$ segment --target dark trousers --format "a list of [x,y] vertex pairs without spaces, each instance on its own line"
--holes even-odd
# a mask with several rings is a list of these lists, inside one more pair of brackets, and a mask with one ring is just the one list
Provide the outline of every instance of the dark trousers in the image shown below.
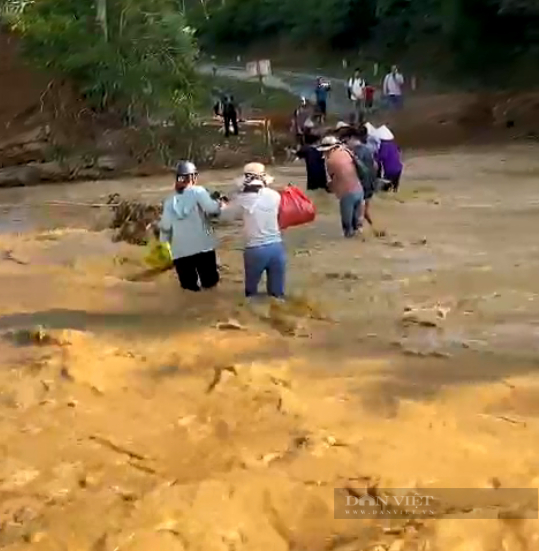
[[224,124],[225,136],[228,137],[230,136],[230,126],[232,126],[234,135],[237,136],[239,132],[238,127],[237,112],[230,112],[228,113],[224,113],[223,117],[224,119]]
[[218,283],[220,278],[217,266],[217,260],[215,251],[204,252],[174,260],[174,265],[182,288],[191,291],[198,292],[202,288],[207,289],[215,287]]
[[318,100],[316,106],[316,112],[317,118],[321,121],[325,119],[327,112],[327,102],[323,100]]
[[387,182],[383,187],[383,191],[387,192],[390,191],[397,192],[400,186],[401,172],[398,172],[400,173],[389,175],[384,175]]

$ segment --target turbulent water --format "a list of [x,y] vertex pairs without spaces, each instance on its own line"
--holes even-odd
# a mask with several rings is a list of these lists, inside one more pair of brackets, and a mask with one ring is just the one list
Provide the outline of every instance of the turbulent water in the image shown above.
[[[539,156],[533,147],[508,147],[496,149],[408,155],[402,190],[396,197],[377,197],[372,207],[375,221],[388,235],[378,240],[366,229],[364,241],[341,238],[337,204],[331,196],[314,194],[318,215],[314,224],[286,232],[290,302],[246,304],[242,297],[241,237],[238,227],[217,228],[222,280],[219,290],[194,296],[181,292],[172,272],[146,281],[131,281],[143,269],[143,249],[110,241],[108,209],[82,205],[103,203],[110,193],[159,201],[173,185],[169,178],[111,181],[1,191],[0,284],[0,438],[4,451],[0,469],[0,545],[8,550],[37,549],[201,550],[330,550],[453,551],[532,550],[539,536],[539,523],[533,506],[499,498],[493,508],[444,498],[440,520],[338,520],[334,514],[334,488],[347,488],[348,495],[359,495],[374,488],[538,488],[537,460],[539,384],[536,367],[539,306],[537,223]],[[277,185],[304,181],[302,165],[275,169]],[[213,171],[202,175],[204,185],[228,188],[237,174]],[[517,510],[535,518],[520,521],[502,520]],[[51,200],[72,205],[49,206]]]

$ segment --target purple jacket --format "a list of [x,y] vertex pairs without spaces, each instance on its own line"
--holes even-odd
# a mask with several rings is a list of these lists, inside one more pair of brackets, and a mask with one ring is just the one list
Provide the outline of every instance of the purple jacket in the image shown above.
[[401,158],[400,150],[394,140],[381,140],[378,155],[378,160],[383,169],[383,174],[385,178],[396,176],[402,172],[403,166]]

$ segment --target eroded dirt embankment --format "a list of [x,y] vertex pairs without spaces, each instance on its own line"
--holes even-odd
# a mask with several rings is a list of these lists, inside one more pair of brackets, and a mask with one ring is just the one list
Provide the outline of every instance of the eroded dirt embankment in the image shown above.
[[[225,142],[218,128],[210,124],[189,136],[161,127],[152,127],[153,139],[139,129],[126,128],[124,122],[115,114],[98,114],[91,110],[69,84],[56,76],[33,70],[20,57],[17,38],[0,28],[0,79],[3,84],[0,90],[0,187],[32,185],[43,182],[108,178],[120,175],[151,175],[163,170],[164,160],[161,152],[166,150],[171,159],[194,154],[201,166],[227,167],[238,166],[253,158],[265,161],[273,156],[264,145],[264,132],[257,126],[243,125],[240,139]],[[486,94],[451,94],[432,96],[410,96],[402,114],[375,116],[374,122],[391,124],[402,146],[428,148],[508,140],[516,138],[535,139],[539,134],[539,92]],[[273,122],[275,133],[274,154],[292,139],[288,134],[290,113],[273,112],[264,114]],[[295,74],[283,72],[277,83],[281,85]],[[161,148],[155,146],[155,134],[158,130]]]
[[[105,213],[72,207],[24,207],[51,197],[97,203],[114,190],[126,196],[164,195],[171,186],[168,177],[1,191],[0,202],[19,203],[2,214],[9,228],[17,219],[28,222],[25,232],[0,235],[0,440],[3,452],[0,468],[0,545],[9,551],[74,549],[152,551],[158,548],[207,551],[253,550],[428,551],[533,551],[539,540],[539,520],[511,520],[520,504],[500,499],[492,508],[445,499],[439,520],[335,520],[334,488],[343,488],[350,496],[385,488],[538,488],[538,436],[537,321],[539,317],[539,290],[536,231],[538,152],[530,146],[492,150],[458,150],[440,155],[407,154],[402,190],[398,197],[375,198],[373,213],[389,235],[379,240],[367,233],[365,242],[341,239],[336,202],[324,194],[315,197],[319,213],[315,224],[287,232],[291,304],[247,306],[242,299],[241,236],[236,226],[219,229],[219,254],[223,278],[219,290],[194,297],[181,292],[172,274],[136,283],[131,276],[143,269],[141,248],[110,242]],[[276,169],[277,184],[304,183],[302,166]],[[227,189],[236,173],[202,173],[203,184]]]

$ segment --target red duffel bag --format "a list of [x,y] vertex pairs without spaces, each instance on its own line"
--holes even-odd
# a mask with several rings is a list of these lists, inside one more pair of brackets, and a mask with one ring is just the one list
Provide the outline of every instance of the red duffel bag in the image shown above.
[[278,216],[279,228],[284,229],[312,222],[315,218],[316,214],[316,208],[312,201],[298,188],[290,184],[286,188],[280,191],[281,198]]

